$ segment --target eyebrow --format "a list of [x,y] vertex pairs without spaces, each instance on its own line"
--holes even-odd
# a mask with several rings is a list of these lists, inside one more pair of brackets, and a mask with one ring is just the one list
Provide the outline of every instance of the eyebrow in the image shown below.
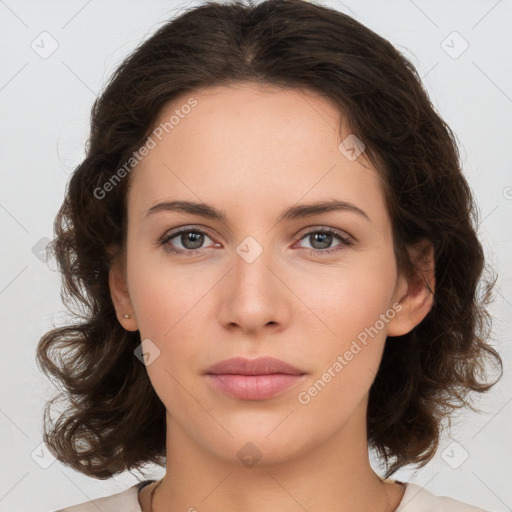
[[[290,207],[283,211],[277,219],[278,223],[284,220],[292,220],[317,215],[334,211],[345,211],[355,213],[372,222],[368,215],[361,209],[353,204],[341,200],[331,199],[307,204],[303,204]],[[227,219],[223,210],[219,210],[207,204],[188,201],[167,201],[159,203],[149,208],[144,217],[146,217],[164,211],[189,213],[195,215],[226,223]]]

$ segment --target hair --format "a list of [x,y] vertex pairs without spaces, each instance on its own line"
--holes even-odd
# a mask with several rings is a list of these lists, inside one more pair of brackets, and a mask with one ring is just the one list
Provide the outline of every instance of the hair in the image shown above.
[[[444,420],[455,410],[467,406],[479,413],[471,403],[471,392],[485,393],[503,376],[502,358],[488,342],[492,321],[487,309],[496,280],[487,276],[488,267],[477,235],[478,213],[472,193],[462,171],[455,135],[434,108],[413,64],[382,37],[350,17],[334,9],[305,0],[266,0],[259,2],[237,0],[221,3],[209,1],[188,10],[161,26],[120,64],[92,106],[90,135],[84,160],[77,166],[67,186],[65,197],[54,223],[55,236],[48,249],[55,255],[63,280],[61,298],[73,316],[73,323],[53,329],[40,338],[36,360],[46,375],[57,382],[62,393],[46,403],[43,440],[60,461],[89,476],[104,479],[126,470],[139,469],[148,462],[165,465],[166,409],[151,385],[146,368],[133,352],[141,342],[139,331],[128,332],[118,323],[107,276],[116,255],[124,252],[126,240],[126,197],[131,175],[112,181],[115,174],[143,144],[163,106],[172,99],[208,87],[246,82],[312,91],[335,104],[355,135],[365,144],[365,154],[375,166],[384,185],[386,203],[392,223],[393,245],[398,270],[409,279],[422,275],[420,264],[411,260],[407,248],[424,239],[434,247],[435,287],[433,306],[424,319],[406,335],[387,339],[379,370],[370,389],[366,424],[369,446],[376,450],[387,467],[386,478],[409,463],[423,468],[437,450]],[[58,398],[68,406],[52,423],[49,411]],[[494,382],[489,382],[487,363],[494,362],[500,373]],[[110,181],[109,193],[97,194]]]

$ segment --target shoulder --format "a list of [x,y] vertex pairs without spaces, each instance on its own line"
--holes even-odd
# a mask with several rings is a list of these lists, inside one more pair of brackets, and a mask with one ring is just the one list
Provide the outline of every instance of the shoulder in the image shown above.
[[138,497],[140,489],[154,480],[145,480],[130,487],[124,491],[110,496],[99,498],[58,510],[55,512],[98,512],[99,509],[103,512],[118,512],[119,510],[123,510],[123,512],[142,512],[139,504]]
[[489,512],[485,510],[455,499],[443,496],[436,496],[418,484],[411,483],[407,483],[405,492],[399,506],[395,512],[485,512]]

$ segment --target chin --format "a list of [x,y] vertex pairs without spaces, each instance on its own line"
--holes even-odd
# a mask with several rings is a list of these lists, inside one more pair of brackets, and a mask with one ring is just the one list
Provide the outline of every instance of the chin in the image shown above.
[[283,463],[293,459],[306,449],[304,432],[282,428],[282,425],[276,429],[279,422],[274,422],[270,429],[265,425],[253,425],[252,429],[247,428],[241,429],[227,429],[233,437],[226,435],[218,442],[212,442],[211,436],[207,441],[209,445],[209,451],[219,458],[231,464],[235,463],[248,468],[269,466]]

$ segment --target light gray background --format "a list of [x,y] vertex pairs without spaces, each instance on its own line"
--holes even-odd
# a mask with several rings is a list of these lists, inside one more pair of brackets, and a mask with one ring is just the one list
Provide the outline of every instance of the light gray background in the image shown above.
[[[184,7],[199,2],[151,1],[0,1],[0,169],[1,175],[0,206],[1,244],[0,297],[2,336],[0,425],[2,445],[0,465],[0,511],[48,511],[124,490],[137,479],[129,474],[105,481],[90,479],[54,461],[46,470],[37,463],[49,464],[51,460],[40,446],[44,402],[55,394],[53,386],[39,371],[35,362],[35,349],[41,335],[64,318],[64,309],[59,299],[60,277],[34,254],[53,235],[52,223],[63,198],[65,185],[73,169],[83,159],[91,104],[112,71],[133,48]],[[512,405],[510,327],[512,308],[511,258],[512,182],[512,142],[511,138],[512,88],[510,29],[512,25],[512,0],[448,1],[407,0],[385,1],[323,1],[351,15],[391,41],[414,62],[436,107],[458,136],[466,175],[476,194],[481,214],[480,232],[489,260],[498,272],[497,299],[491,310],[495,321],[495,340],[505,362],[505,378],[480,403],[485,412],[479,416],[468,411],[454,418],[451,437],[445,434],[436,458],[421,471],[402,470],[394,478],[414,482],[439,495],[448,495],[493,511],[512,511],[512,491],[510,480]],[[31,48],[32,41],[48,50],[52,40],[39,35],[45,30],[58,42],[58,49],[46,59]],[[468,457],[457,469],[451,468],[461,462],[467,451]],[[470,47],[459,55],[466,40]],[[154,478],[164,474],[157,467]]]

